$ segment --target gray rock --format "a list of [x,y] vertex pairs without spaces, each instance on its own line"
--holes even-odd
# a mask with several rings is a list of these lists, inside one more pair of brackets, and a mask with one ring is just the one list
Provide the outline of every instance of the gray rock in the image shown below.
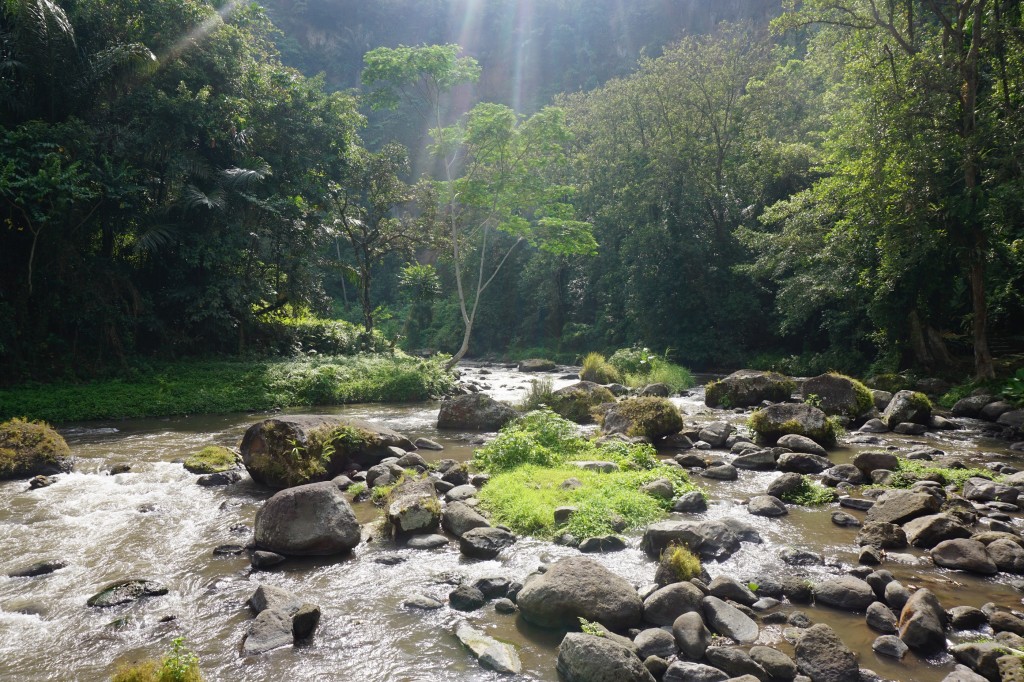
[[442,602],[425,595],[414,595],[403,601],[403,606],[410,609],[429,610],[436,610],[443,606]]
[[525,620],[541,627],[556,628],[578,628],[578,617],[597,622],[612,630],[623,630],[640,624],[643,605],[632,585],[593,560],[585,557],[570,557],[551,565],[546,572],[531,576],[518,594],[517,602]]
[[748,653],[750,657],[765,670],[771,680],[784,681],[792,680],[796,677],[797,671],[796,663],[787,655],[775,648],[760,645],[751,647]]
[[864,581],[852,576],[840,576],[835,578],[825,580],[815,586],[814,591],[815,600],[820,603],[844,610],[863,611],[875,600],[875,595],[870,585]]
[[247,603],[256,616],[266,610],[274,610],[284,613],[289,617],[297,611],[303,604],[302,600],[292,593],[282,588],[270,585],[260,584],[256,590],[250,597]]
[[860,674],[855,654],[844,644],[831,627],[825,624],[816,624],[807,629],[796,643],[795,651],[798,668],[815,682],[860,682]]
[[785,473],[771,481],[767,489],[766,494],[780,499],[789,493],[799,488],[803,485],[803,479],[801,475],[796,473]]
[[721,465],[708,467],[699,474],[706,478],[717,480],[734,481],[738,479],[738,472],[736,468],[730,464],[725,464]]
[[822,555],[811,551],[798,548],[784,547],[778,553],[780,559],[785,563],[792,566],[800,566],[823,565],[825,560]]
[[746,407],[759,405],[764,401],[779,402],[789,399],[794,388],[792,380],[778,373],[752,370],[740,370],[709,386],[705,393],[705,404],[710,407]]
[[759,495],[751,498],[747,505],[747,510],[751,515],[766,517],[776,517],[789,514],[786,506],[782,501],[775,497],[767,495]]
[[970,642],[953,646],[950,650],[955,659],[980,675],[988,681],[1000,681],[1000,672],[996,661],[1006,653],[1006,646],[1000,642]]
[[711,633],[706,627],[700,612],[693,611],[681,615],[673,622],[672,631],[676,645],[679,649],[681,656],[693,660],[699,660],[703,657],[711,638]]
[[896,455],[888,452],[865,451],[857,454],[852,461],[853,465],[866,475],[870,475],[872,471],[880,469],[889,470],[895,470],[899,461]]
[[1013,486],[996,483],[988,479],[977,477],[972,477],[965,482],[963,488],[963,495],[966,499],[976,501],[997,501],[1015,504],[1020,493],[1019,489]]
[[801,388],[801,395],[806,400],[815,397],[815,404],[827,414],[844,416],[852,419],[860,416],[871,409],[874,403],[873,397],[865,394],[863,386],[859,386],[849,377],[833,373],[828,373],[805,380]]
[[999,570],[989,557],[984,544],[976,540],[959,538],[940,542],[931,551],[931,556],[936,565],[946,568],[984,574],[995,574]]
[[489,527],[478,527],[465,532],[459,538],[460,551],[466,556],[474,558],[487,559],[497,558],[501,551],[513,545],[516,541],[516,537],[510,532],[501,528]]
[[881,655],[898,659],[902,659],[909,650],[908,646],[896,636],[891,634],[879,636],[872,644],[872,650]]
[[986,678],[974,672],[962,664],[958,664],[950,674],[943,678],[942,682],[989,682]]
[[702,599],[703,614],[707,624],[714,632],[731,638],[740,643],[750,643],[756,641],[759,631],[757,624],[749,617],[740,610],[716,597],[709,596]]
[[682,495],[673,502],[672,509],[674,512],[687,513],[700,513],[707,510],[707,501],[703,494],[699,491],[692,491]]
[[891,428],[898,424],[907,422],[921,424],[927,424],[931,414],[931,409],[926,399],[922,401],[923,395],[905,390],[897,392],[887,406],[881,418],[882,422]]
[[674,487],[672,481],[666,478],[660,478],[640,486],[640,490],[644,493],[663,500],[671,500],[674,495]]
[[777,442],[777,446],[789,449],[795,452],[817,455],[823,457],[827,457],[827,451],[820,445],[808,437],[796,434],[788,434],[779,438]]
[[321,616],[321,612],[319,607],[312,604],[305,603],[291,616],[293,637],[297,641],[309,639],[314,633],[319,623]]
[[657,590],[644,600],[643,607],[643,617],[646,622],[656,625],[672,625],[679,616],[685,613],[700,611],[704,593],[689,582],[680,582],[671,584]]
[[626,540],[622,537],[618,535],[611,534],[603,536],[586,538],[578,546],[579,551],[583,553],[607,553],[625,550],[627,546]]
[[442,535],[434,534],[428,534],[426,535],[419,535],[411,537],[406,543],[407,547],[415,549],[436,549],[450,544],[448,538]]
[[720,448],[725,446],[727,439],[732,433],[734,429],[732,425],[726,422],[716,421],[703,426],[699,432],[699,439],[709,443],[714,448]]
[[250,623],[242,647],[243,656],[258,655],[285,646],[293,644],[294,640],[292,618],[288,615],[278,610],[268,609],[260,612]]
[[858,431],[862,433],[874,434],[881,433],[885,433],[889,431],[889,429],[881,419],[873,418],[863,424]]
[[671,664],[665,673],[662,682],[724,682],[730,678],[727,674],[711,666],[704,664],[677,660]]
[[742,649],[730,647],[714,647],[707,650],[706,655],[708,662],[713,666],[723,671],[733,678],[737,678],[748,675],[753,676],[754,680],[767,678],[767,672],[746,653]]
[[474,586],[463,583],[449,593],[449,603],[452,608],[461,611],[468,612],[477,610],[483,607],[486,602],[486,598],[481,590]]
[[760,410],[756,416],[755,429],[760,439],[768,443],[775,443],[779,438],[792,433],[805,436],[825,447],[830,447],[835,444],[835,430],[833,424],[827,420],[827,416],[818,408],[802,403],[772,404]]
[[499,673],[510,674],[518,674],[522,672],[522,665],[514,647],[510,644],[501,642],[463,622],[456,627],[455,634],[461,643],[468,648],[484,667]]
[[996,420],[1001,425],[1009,427],[1013,429],[1021,430],[1024,425],[1024,409],[1018,409],[1005,412]]
[[928,549],[932,548],[942,541],[957,538],[969,538],[971,534],[970,530],[956,519],[946,514],[936,514],[916,518],[905,523],[903,527],[909,542],[912,546]]
[[429,534],[438,528],[441,516],[441,508],[432,482],[429,478],[420,479],[406,478],[391,491],[387,511],[387,517],[395,537],[404,537],[414,533]]
[[1018,544],[1006,539],[998,539],[986,545],[986,552],[999,571],[1016,574],[1024,574],[1024,549]]
[[894,580],[885,585],[883,592],[883,598],[886,604],[898,612],[902,610],[910,597],[910,593],[908,589],[898,581]]
[[987,421],[996,421],[1005,413],[1013,409],[1012,405],[1005,401],[997,401],[987,404],[979,413],[978,417]]
[[761,449],[747,450],[732,461],[732,465],[738,469],[749,470],[761,470],[763,471],[774,470],[776,466],[776,457],[775,452],[770,448]]
[[8,573],[8,577],[13,578],[18,578],[37,577],[50,574],[56,571],[64,568],[68,565],[67,562],[56,560],[38,562],[24,567]]
[[876,631],[886,634],[893,634],[898,631],[897,620],[896,616],[890,608],[881,602],[875,601],[869,605],[866,611],[866,622],[869,627]]
[[967,606],[963,605],[950,608],[947,612],[949,623],[954,629],[965,630],[976,629],[983,626],[988,622],[988,618],[982,610],[975,607]]
[[628,648],[605,637],[597,637],[582,633],[568,633],[560,644],[556,666],[557,671],[566,682],[654,682],[654,678],[635,654]]
[[892,399],[893,395],[891,392],[874,389],[868,389],[872,395],[874,407],[880,411],[884,411],[888,404]]
[[665,521],[652,524],[645,530],[641,546],[650,558],[657,559],[669,544],[685,545],[706,560],[723,560],[740,549],[740,540],[736,533],[725,524],[718,521],[691,522],[687,521]]
[[414,444],[417,449],[437,451],[443,450],[444,446],[430,439],[421,437],[415,440]]
[[147,597],[164,595],[168,593],[168,588],[160,582],[148,580],[129,579],[115,582],[107,585],[87,600],[87,605],[93,607],[106,608],[134,602]]
[[479,490],[474,486],[470,484],[464,484],[452,488],[445,493],[446,500],[462,502],[470,498],[475,497]]
[[461,502],[452,502],[447,505],[442,513],[441,522],[444,529],[456,537],[460,537],[473,529],[490,527],[489,523],[484,517],[471,507]]
[[966,397],[956,402],[951,411],[954,416],[959,417],[978,418],[983,408],[995,400],[991,395],[976,395]]
[[791,452],[783,454],[777,459],[776,466],[779,471],[799,473],[800,474],[815,474],[820,473],[830,468],[833,464],[827,458],[812,454]]
[[255,525],[255,541],[258,548],[288,556],[327,555],[348,552],[360,542],[360,528],[350,505],[342,492],[330,481],[316,483],[298,486],[280,491],[270,498],[256,514]]
[[907,547],[907,537],[902,528],[896,524],[876,521],[867,521],[861,528],[856,539],[858,545],[869,545],[881,549],[901,549]]
[[496,431],[519,416],[513,408],[482,393],[473,393],[444,400],[441,405],[436,426],[442,429],[463,429],[479,431]]
[[725,576],[719,576],[712,580],[708,585],[708,594],[719,598],[723,600],[730,600],[747,606],[751,606],[758,601],[758,597],[754,593],[749,587],[732,578]]
[[661,628],[649,628],[641,631],[633,640],[640,659],[644,660],[651,656],[655,656],[666,659],[670,658],[676,654],[676,643],[672,634]]
[[887,491],[878,498],[875,503],[867,513],[867,521],[874,521],[901,524],[915,518],[939,512],[941,507],[941,501],[935,496],[926,493],[895,489]]
[[857,518],[845,512],[840,511],[836,511],[831,514],[832,523],[841,527],[860,527],[861,523]]
[[901,422],[892,427],[892,431],[897,434],[906,435],[923,435],[927,430],[927,426],[923,424],[919,424],[908,422]]
[[912,594],[902,610],[899,621],[899,638],[916,652],[927,655],[946,650],[946,639],[944,634],[946,615],[934,594],[926,588],[921,588]]

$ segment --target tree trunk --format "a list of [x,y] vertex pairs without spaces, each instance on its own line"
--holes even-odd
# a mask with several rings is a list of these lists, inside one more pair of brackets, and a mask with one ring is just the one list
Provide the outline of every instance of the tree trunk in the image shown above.
[[464,338],[460,347],[456,353],[446,365],[445,368],[448,370],[452,369],[464,356],[468,350],[473,324],[473,320],[471,317],[465,324]]
[[[972,326],[975,363],[975,378],[982,380],[993,379],[995,375],[993,363],[987,340],[987,308],[984,284],[985,270],[984,256],[980,244],[972,251],[970,258],[969,275],[973,312]],[[983,243],[984,238],[979,229],[976,237],[978,241]]]

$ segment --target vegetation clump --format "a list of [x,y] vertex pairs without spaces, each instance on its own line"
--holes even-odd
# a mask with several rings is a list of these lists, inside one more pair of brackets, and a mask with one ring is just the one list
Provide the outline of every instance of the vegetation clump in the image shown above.
[[601,405],[615,402],[615,397],[608,389],[602,386],[591,384],[581,384],[564,388],[552,393],[550,405],[554,412],[565,418],[577,423],[586,423],[594,421],[594,409]]
[[[495,522],[509,526],[514,532],[548,538],[567,532],[579,540],[638,527],[663,517],[670,507],[671,502],[641,492],[640,487],[657,479],[670,479],[677,495],[696,489],[682,470],[661,465],[651,445],[620,442],[598,443],[580,437],[574,424],[546,410],[531,413],[505,427],[495,440],[477,452],[473,462],[493,476],[478,494],[482,508],[490,512]],[[578,461],[607,461],[616,464],[619,470],[605,473],[574,466]],[[576,507],[566,526],[555,527],[554,510],[566,506]]]
[[824,413],[810,405],[806,405],[805,409],[810,408],[815,414],[811,414],[809,418],[784,418],[804,405],[786,405],[772,405],[753,412],[748,420],[748,426],[763,442],[774,443],[784,435],[793,434],[805,436],[826,447],[834,446],[844,429],[836,417],[825,417]]
[[622,379],[620,371],[600,353],[595,352],[591,352],[584,357],[581,371],[579,375],[580,379],[584,381],[589,381],[600,384],[619,383]]
[[665,358],[654,354],[647,348],[632,347],[617,350],[608,361],[612,368],[619,372],[625,385],[636,388],[655,383],[666,384],[672,392],[677,393],[693,386],[695,382],[689,370],[684,367],[671,363]]
[[981,468],[955,468],[936,466],[927,461],[898,458],[898,463],[884,487],[891,488],[911,488],[917,481],[928,480],[936,481],[944,485],[954,485],[961,489],[966,481],[971,478],[984,478],[989,480],[998,481],[1004,477],[990,470]]
[[700,558],[682,544],[670,543],[662,553],[656,573],[655,580],[659,585],[666,585],[678,582],[685,582],[701,576],[703,571]]
[[15,418],[0,424],[0,479],[25,478],[40,474],[50,474],[69,471],[71,466],[71,456],[70,449],[62,436],[51,427],[42,421],[30,421],[20,418]]
[[238,463],[238,457],[235,452],[228,448],[221,446],[208,446],[186,458],[183,464],[184,468],[193,474],[209,474],[227,471],[235,468]]
[[327,479],[339,471],[331,465],[333,461],[346,461],[349,456],[367,446],[372,441],[372,434],[352,426],[326,424],[310,430],[302,441],[283,423],[268,419],[263,425],[262,436],[268,447],[250,455],[247,467],[250,473],[261,482],[274,487],[285,488]]
[[199,668],[199,660],[195,653],[189,650],[186,646],[183,638],[179,637],[172,640],[172,649],[158,662],[150,659],[131,665],[126,665],[119,668],[111,678],[111,682],[202,682],[203,678]]
[[789,503],[807,506],[818,506],[830,503],[835,501],[837,497],[837,493],[832,489],[821,485],[813,481],[805,475],[801,477],[801,484],[797,487],[781,495],[782,500]]
[[656,439],[679,432],[683,427],[683,420],[676,407],[668,399],[656,397],[640,397],[625,400],[616,404],[601,417],[602,430],[609,433],[621,433],[633,437],[645,437]]

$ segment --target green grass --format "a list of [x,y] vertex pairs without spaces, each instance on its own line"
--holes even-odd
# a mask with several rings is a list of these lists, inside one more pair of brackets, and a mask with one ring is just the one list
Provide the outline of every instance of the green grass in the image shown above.
[[115,379],[82,384],[32,384],[0,390],[0,419],[21,416],[57,423],[96,419],[129,418],[255,411],[287,407],[365,402],[396,402],[425,400],[445,393],[452,388],[454,379],[443,367],[442,359],[422,360],[397,353],[393,355],[326,356],[254,361],[232,360],[183,361],[158,365],[144,375],[128,380]]
[[934,480],[938,478],[943,485],[956,485],[960,490],[968,479],[977,477],[995,481],[1001,480],[1003,477],[988,469],[974,468],[955,469],[944,467],[935,466],[924,460],[912,460],[899,458],[897,467],[890,478],[887,488],[910,488],[915,483],[921,480]]
[[781,498],[783,501],[795,504],[807,506],[818,506],[834,502],[837,496],[836,492],[832,489],[826,487],[814,482],[806,476],[802,476],[802,481],[801,486],[785,494]]
[[672,543],[668,545],[662,554],[660,560],[661,565],[668,569],[674,578],[673,582],[685,582],[702,575],[702,565],[698,556],[684,546]]
[[171,650],[162,659],[159,663],[153,660],[145,660],[133,665],[120,667],[111,679],[111,682],[202,682],[203,678],[199,668],[199,658],[185,646],[183,638],[179,637],[173,640]]
[[667,385],[674,394],[694,386],[695,382],[691,373],[687,368],[655,358],[650,372],[646,374],[626,373],[624,378],[625,386],[641,388],[650,384],[661,383]]
[[218,446],[208,446],[184,459],[184,468],[194,474],[209,474],[226,471],[235,468],[237,461],[235,453],[226,447]]
[[580,374],[581,380],[602,384],[618,383],[621,379],[621,373],[612,365],[607,360],[604,355],[593,351],[584,357]]
[[528,411],[540,409],[546,406],[551,406],[553,399],[553,380],[549,378],[540,378],[531,381],[527,394],[517,406],[520,411]]

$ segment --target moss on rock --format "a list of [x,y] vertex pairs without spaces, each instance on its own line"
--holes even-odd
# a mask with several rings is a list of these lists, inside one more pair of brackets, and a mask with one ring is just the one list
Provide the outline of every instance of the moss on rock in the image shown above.
[[73,464],[69,447],[61,435],[48,425],[40,421],[32,421],[16,418],[0,424],[0,480],[7,479],[29,478],[38,475],[48,475],[71,472]]
[[595,408],[602,404],[615,402],[615,397],[608,389],[590,381],[582,381],[576,384],[560,389],[550,395],[550,406],[553,411],[563,417],[577,423],[585,423],[592,422],[594,418],[592,413]]
[[633,437],[647,437],[655,440],[679,432],[683,427],[683,420],[674,404],[665,398],[651,397],[641,397],[622,401],[609,409],[604,415],[601,430],[605,433],[621,433]]
[[235,468],[238,464],[238,457],[235,452],[228,448],[221,446],[207,446],[198,452],[186,458],[183,464],[184,468],[193,474],[209,474],[227,471]]
[[794,434],[808,437],[824,447],[831,447],[835,445],[839,432],[839,427],[835,419],[828,418],[822,410],[807,404],[779,404],[755,411],[750,418],[748,424],[761,441],[771,444],[776,443],[783,435]]

